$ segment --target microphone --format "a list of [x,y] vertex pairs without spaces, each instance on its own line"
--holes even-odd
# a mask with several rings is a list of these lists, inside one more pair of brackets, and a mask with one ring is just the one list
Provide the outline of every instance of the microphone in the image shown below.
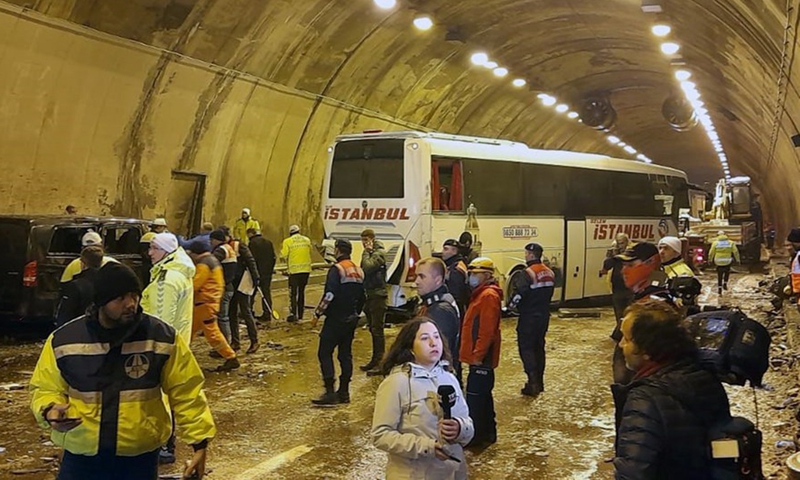
[[438,390],[439,401],[444,414],[444,419],[451,419],[451,408],[455,405],[456,395],[455,388],[451,385],[439,385]]

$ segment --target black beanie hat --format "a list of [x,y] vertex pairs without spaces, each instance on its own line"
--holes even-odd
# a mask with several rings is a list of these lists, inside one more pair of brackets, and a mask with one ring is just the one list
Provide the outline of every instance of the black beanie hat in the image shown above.
[[94,302],[96,306],[100,307],[117,298],[123,296],[128,293],[134,292],[141,295],[142,287],[139,279],[131,268],[125,265],[115,262],[109,262],[99,269],[95,277],[94,284]]
[[205,242],[198,240],[194,240],[189,246],[189,252],[196,254],[201,254],[205,253],[210,252],[210,245]]
[[791,243],[800,243],[800,228],[793,228],[790,232],[787,238],[787,241]]
[[209,235],[210,239],[213,239],[218,241],[225,242],[226,240],[226,235],[224,231],[220,229],[212,231]]

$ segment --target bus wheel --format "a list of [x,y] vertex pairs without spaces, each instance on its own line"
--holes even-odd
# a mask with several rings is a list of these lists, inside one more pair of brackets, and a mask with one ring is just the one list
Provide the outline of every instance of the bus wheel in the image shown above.
[[[524,271],[525,267],[520,265],[514,267],[509,275],[505,283],[505,288],[504,295],[505,305],[509,305],[510,301],[520,285],[524,280],[524,275],[526,275]],[[518,316],[518,312],[515,308],[507,312],[507,316]]]

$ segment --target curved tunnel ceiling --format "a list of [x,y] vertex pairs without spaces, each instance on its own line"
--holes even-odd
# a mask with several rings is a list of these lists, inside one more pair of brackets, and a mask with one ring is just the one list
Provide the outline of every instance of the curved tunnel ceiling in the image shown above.
[[[726,1],[660,0],[665,9],[659,14],[643,13],[640,0],[400,0],[393,11],[378,10],[371,0],[36,0],[10,0],[37,13],[160,49],[161,54],[144,75],[139,97],[114,145],[122,179],[108,203],[114,212],[141,215],[159,211],[166,201],[140,161],[149,154],[172,162],[174,168],[214,167],[223,179],[212,190],[212,203],[222,211],[215,220],[234,215],[242,200],[260,210],[280,211],[283,225],[318,208],[324,147],[336,134],[372,127],[395,128],[409,127],[519,140],[535,147],[579,150],[632,158],[600,133],[540,104],[535,94],[545,91],[574,106],[591,94],[607,95],[618,113],[612,132],[658,163],[685,170],[694,183],[713,185],[723,174],[709,138],[700,126],[682,134],[671,129],[661,114],[663,100],[678,87],[669,59],[659,52],[659,41],[649,30],[656,21],[672,25],[670,39],[677,41],[724,145],[733,175],[750,174],[763,193],[767,213],[784,228],[797,222],[800,209],[797,154],[790,137],[797,133],[794,118],[800,98],[792,82],[798,9],[787,13],[781,0],[730,0]],[[183,133],[168,138],[151,132],[168,100],[183,117]],[[214,121],[236,106],[242,110],[233,128],[263,135],[264,143],[243,147],[243,133],[221,133]],[[202,62],[212,74],[182,88],[171,63]],[[495,78],[489,70],[469,65],[470,54],[482,49],[511,72],[506,79]],[[240,92],[237,81],[265,85],[289,99]],[[256,184],[235,180],[253,170],[267,185],[265,196],[241,192]],[[430,14],[437,24],[428,32],[415,31],[411,22],[418,13]],[[193,100],[180,103],[168,96],[181,89]],[[517,76],[528,80],[526,88],[513,88],[509,81]],[[203,159],[207,148],[215,149],[215,159]],[[446,40],[446,31],[456,32],[460,40]],[[263,169],[252,159],[270,160]],[[318,227],[318,221],[308,219],[305,226]],[[279,145],[288,134],[291,145]],[[154,189],[149,196],[136,191]]]

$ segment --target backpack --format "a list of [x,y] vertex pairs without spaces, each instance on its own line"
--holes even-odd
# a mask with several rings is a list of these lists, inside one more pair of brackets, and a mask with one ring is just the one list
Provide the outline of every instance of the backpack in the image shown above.
[[687,327],[695,341],[699,350],[700,363],[714,372],[721,381],[734,385],[744,385],[748,380],[752,386],[761,386],[763,376],[769,366],[769,350],[771,339],[768,331],[763,325],[749,318],[737,308],[697,313],[686,318]]

